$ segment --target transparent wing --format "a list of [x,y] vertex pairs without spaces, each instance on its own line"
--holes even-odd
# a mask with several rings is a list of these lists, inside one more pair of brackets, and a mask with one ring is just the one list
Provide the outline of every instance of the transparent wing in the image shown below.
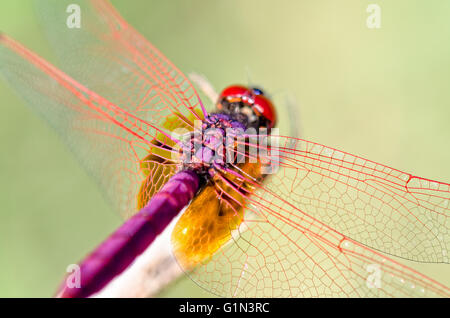
[[421,178],[329,147],[299,139],[279,137],[279,156],[283,161],[280,173],[282,178],[276,177],[266,187],[284,198],[296,207],[298,212],[306,213],[319,221],[357,241],[385,253],[415,261],[425,262],[448,263],[448,254],[450,238],[449,228],[450,206],[450,184]]
[[[160,153],[161,160],[152,162],[152,170],[158,165],[168,165],[168,170],[173,170],[173,161],[166,160],[171,158],[171,147],[174,143],[163,127],[162,122],[159,126],[152,124],[155,120],[150,114],[152,121],[140,119],[134,114],[102,97],[57,69],[18,43],[4,35],[0,35],[0,72],[19,95],[25,98],[29,105],[55,127],[63,139],[90,174],[93,175],[104,191],[105,195],[122,214],[128,216],[137,210],[137,196],[141,183],[145,178],[147,161],[142,161],[148,153],[153,152],[156,156]],[[169,113],[165,113],[159,120],[170,119]],[[158,152],[155,148],[164,149]]]
[[[49,1],[35,1],[43,23],[62,62],[62,67],[71,77],[57,70],[49,71],[47,63],[8,38],[2,37],[0,59],[1,71],[16,91],[28,101],[30,106],[44,117],[60,134],[82,164],[96,180],[113,206],[126,218],[134,213],[139,203],[136,198],[144,176],[140,170],[140,162],[155,144],[150,142],[154,138],[159,139],[161,147],[169,146],[167,137],[157,131],[169,133],[167,122],[178,122],[180,126],[190,129],[193,125],[192,120],[203,117],[205,113],[197,93],[185,76],[153,46],[124,21],[107,1]],[[77,13],[74,4],[80,7],[81,28],[70,28],[67,23],[72,13]],[[163,165],[171,157],[164,157],[156,165]],[[109,113],[112,118],[105,118],[103,112]],[[100,110],[89,104],[94,101]],[[173,170],[172,163],[169,170]]]
[[[61,60],[61,69],[79,82],[115,104],[139,117],[156,125],[160,125],[168,115],[174,112],[188,124],[191,122],[183,116],[193,115],[199,119],[203,118],[196,109],[201,110],[206,114],[197,93],[187,78],[161,53],[150,43],[124,20],[108,1],[100,0],[86,0],[74,2],[70,0],[36,0],[36,9],[54,50]],[[79,21],[76,20],[79,12]]]
[[273,168],[278,168],[277,173],[270,176],[268,182],[261,184],[243,175],[255,188],[255,193],[245,192],[241,187],[223,178],[235,192],[229,194],[229,198],[241,194],[247,198],[247,211],[239,230],[232,233],[233,239],[218,252],[209,262],[205,262],[193,270],[190,275],[198,284],[219,295],[226,296],[267,297],[317,297],[418,296],[450,296],[449,288],[399,263],[382,253],[393,254],[413,260],[432,262],[447,262],[448,228],[450,185],[420,178],[334,149],[303,140],[286,137],[275,137],[279,146],[272,145]]

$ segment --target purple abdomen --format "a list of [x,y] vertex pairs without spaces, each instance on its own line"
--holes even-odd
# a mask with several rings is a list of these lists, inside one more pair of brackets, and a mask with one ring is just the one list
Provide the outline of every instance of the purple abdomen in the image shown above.
[[199,178],[195,172],[187,170],[175,174],[163,187],[159,192],[155,194],[145,207],[127,221],[109,237],[80,264],[80,287],[69,288],[65,282],[57,293],[57,297],[87,297],[100,290],[130,265],[136,257],[142,253],[190,201],[198,190],[199,184]]

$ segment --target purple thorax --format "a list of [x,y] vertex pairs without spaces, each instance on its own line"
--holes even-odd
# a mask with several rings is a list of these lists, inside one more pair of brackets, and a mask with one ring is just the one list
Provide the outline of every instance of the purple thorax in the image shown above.
[[246,126],[232,117],[231,115],[222,113],[215,113],[206,117],[201,126],[201,130],[196,130],[190,134],[190,139],[183,145],[183,156],[181,159],[184,168],[196,171],[198,175],[207,177],[214,173],[214,167],[226,167],[225,162],[230,162],[227,157],[231,154],[226,150],[231,148],[228,146],[233,143],[236,138],[241,137],[245,134]]

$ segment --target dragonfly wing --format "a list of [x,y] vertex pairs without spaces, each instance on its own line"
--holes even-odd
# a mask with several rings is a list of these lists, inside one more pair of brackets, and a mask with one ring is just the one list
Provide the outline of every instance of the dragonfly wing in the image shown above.
[[[441,284],[361,244],[336,233],[325,226],[304,220],[296,224],[284,221],[278,214],[279,207],[267,203],[261,204],[255,203],[252,208],[257,213],[267,213],[264,220],[245,220],[241,226],[247,228],[234,234],[231,242],[216,253],[210,262],[197,266],[189,275],[196,283],[217,295],[231,297],[437,297],[450,297],[450,290]],[[303,227],[316,227],[316,230],[306,231]],[[267,200],[276,198],[266,195]]]
[[[278,171],[269,177],[269,182],[261,184],[243,175],[255,188],[254,193],[243,193],[247,202],[244,220],[239,229],[232,234],[232,240],[216,253],[210,262],[199,265],[189,274],[198,283],[214,293],[225,296],[268,297],[342,297],[439,296],[450,297],[450,289],[402,264],[382,252],[394,254],[413,260],[446,262],[449,185],[420,178],[339,151],[306,141],[287,137],[275,137],[279,146],[271,145],[272,156],[279,156],[273,162]],[[234,188],[233,197],[242,192],[242,188],[230,182],[229,186]]]
[[[4,76],[8,83],[27,101],[31,108],[44,118],[60,133],[62,138],[87,170],[97,181],[104,190],[104,194],[123,215],[129,216],[135,212],[137,207],[137,196],[141,183],[145,178],[145,169],[142,165],[142,160],[150,150],[162,145],[173,145],[174,141],[167,136],[163,129],[139,118],[82,85],[18,43],[4,35],[0,35],[0,74]],[[173,161],[162,160],[157,164],[173,166]],[[154,153],[167,153],[163,157],[167,157],[171,147]],[[157,143],[152,141],[158,139]]]
[[[76,1],[79,11],[70,0],[45,0],[36,2],[36,8],[54,50],[60,58],[62,70],[97,93],[137,116],[156,125],[160,125],[169,116],[175,113],[181,116],[193,115],[200,120],[204,117],[198,113],[206,114],[196,91],[186,77],[158,50],[124,20],[108,1],[100,0],[92,0]],[[80,13],[80,28],[69,27],[71,19],[76,12]],[[191,121],[184,119],[187,124],[192,125]]]
[[[60,134],[82,164],[94,178],[113,205],[125,218],[136,212],[136,206],[149,199],[148,194],[153,193],[155,188],[148,184],[144,192],[140,192],[140,202],[135,201],[144,178],[139,161],[145,157],[154,145],[151,141],[155,139],[166,148],[174,145],[167,136],[176,126],[192,130],[193,120],[203,118],[205,112],[196,91],[184,75],[163,55],[121,18],[108,1],[101,0],[85,1],[50,1],[37,1],[37,10],[42,17],[42,23],[45,27],[63,64],[63,70],[71,76],[69,83],[61,84],[61,79],[68,76],[63,73],[48,73],[45,69],[46,62],[17,52],[17,47],[12,48],[3,36],[0,60],[2,71],[18,93],[27,99],[31,107],[43,116]],[[120,117],[118,122],[108,119],[91,108],[88,99],[93,97],[103,100],[101,107],[114,104],[115,110],[105,109]],[[79,5],[82,28],[70,28],[68,24],[72,13],[77,12],[74,6]],[[162,156],[163,161],[153,164],[152,170],[158,165],[171,165],[167,170],[173,171],[173,157]],[[73,83],[78,87],[84,87],[79,93]]]
[[425,262],[448,263],[448,255],[450,239],[449,225],[450,207],[450,184],[421,178],[351,154],[308,141],[285,137],[276,138],[279,143],[277,150],[282,163],[278,174],[273,176],[272,183],[265,185],[267,191],[271,191],[285,201],[293,206],[289,209],[290,215],[297,217],[307,215],[354,240],[385,253],[415,261]]
[[176,162],[169,160],[166,151],[161,151],[158,147],[155,152],[151,151],[141,162],[141,170],[145,176],[145,180],[143,181],[139,190],[138,196],[137,209],[139,210],[145,207],[152,197],[155,194],[161,190],[164,185],[178,170],[178,165]]

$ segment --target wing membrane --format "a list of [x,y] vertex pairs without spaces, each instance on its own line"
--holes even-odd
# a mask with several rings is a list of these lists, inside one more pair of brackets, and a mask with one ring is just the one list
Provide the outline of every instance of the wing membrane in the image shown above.
[[74,2],[69,0],[45,0],[36,2],[36,7],[53,48],[62,62],[61,69],[92,90],[135,115],[156,125],[161,125],[167,116],[175,114],[184,120],[188,125],[193,124],[183,116],[193,115],[197,118],[201,119],[196,110],[200,109],[206,114],[197,93],[187,78],[159,51],[127,23],[111,5],[108,1],[100,0],[85,0],[76,2],[80,9],[81,19],[81,28],[67,28],[66,21],[69,15],[65,10]]
[[63,139],[90,174],[94,176],[97,181],[105,191],[105,195],[121,213],[128,216],[136,210],[137,204],[137,195],[140,184],[144,178],[140,167],[141,161],[151,148],[158,147],[150,141],[158,137],[159,145],[174,144],[163,130],[139,118],[119,107],[77,82],[13,40],[4,35],[0,35],[0,73],[4,75],[9,84],[27,101],[29,105],[48,121],[61,135]]
[[283,161],[279,177],[275,176],[272,183],[266,186],[295,206],[295,214],[302,215],[306,213],[315,219],[359,242],[385,253],[415,261],[425,262],[448,263],[449,227],[450,205],[450,184],[421,178],[329,147],[299,139],[280,137],[279,154]]
[[[36,1],[38,12],[55,50],[63,63],[62,67],[70,76],[66,75],[32,53],[5,36],[2,37],[0,59],[3,74],[20,95],[58,131],[82,164],[98,183],[108,199],[126,218],[134,213],[138,204],[136,200],[141,184],[145,177],[139,167],[141,161],[156,144],[151,141],[156,139],[161,146],[171,148],[168,135],[173,127],[168,122],[176,122],[187,129],[193,127],[193,120],[203,118],[205,112],[196,91],[184,75],[152,45],[123,20],[109,2],[101,0],[76,1],[80,8],[82,28],[67,28],[66,21],[69,14],[66,10],[74,1]],[[153,168],[174,172],[173,158],[163,157]],[[165,163],[168,167],[157,168]]]

